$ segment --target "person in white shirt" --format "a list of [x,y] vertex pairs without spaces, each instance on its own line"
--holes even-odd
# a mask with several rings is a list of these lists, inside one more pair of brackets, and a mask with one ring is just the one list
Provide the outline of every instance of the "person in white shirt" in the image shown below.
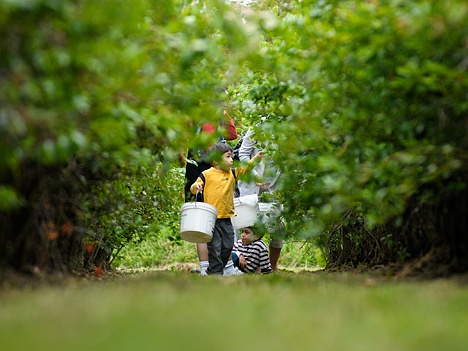
[[[259,182],[255,181],[247,182],[240,180],[238,182],[238,187],[240,192],[240,196],[243,196],[255,194],[260,195],[264,192],[273,192],[276,188],[280,173],[280,172],[270,159],[261,161],[252,171],[253,179],[262,179]],[[257,142],[254,137],[254,132],[251,127],[245,135],[241,146],[239,150],[239,160],[249,162],[260,150],[257,146]],[[271,238],[269,245],[269,251],[271,266],[274,271],[278,270],[278,263],[281,251],[284,244],[284,240],[277,238]]]

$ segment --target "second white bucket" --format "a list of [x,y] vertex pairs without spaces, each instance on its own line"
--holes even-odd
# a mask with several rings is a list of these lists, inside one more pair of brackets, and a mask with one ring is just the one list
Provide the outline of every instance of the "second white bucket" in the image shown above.
[[182,205],[180,212],[181,219],[180,220],[180,235],[185,241],[196,243],[206,243],[212,241],[213,232],[218,213],[217,209],[213,206],[209,204],[201,202],[189,202]]
[[238,214],[234,217],[231,217],[231,221],[234,229],[244,228],[253,225],[257,221],[257,217],[259,212],[257,198],[246,198],[241,197],[239,198],[234,199],[235,212]]
[[272,216],[277,216],[281,213],[282,209],[282,205],[281,205],[277,203],[265,203],[259,202],[259,209],[260,213],[265,214],[272,214]]

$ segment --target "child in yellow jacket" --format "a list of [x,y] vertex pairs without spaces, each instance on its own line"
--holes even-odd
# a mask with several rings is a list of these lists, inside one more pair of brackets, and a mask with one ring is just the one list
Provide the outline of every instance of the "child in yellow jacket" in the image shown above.
[[235,216],[234,205],[234,191],[237,179],[253,168],[253,166],[263,158],[264,153],[261,151],[245,166],[233,168],[232,148],[226,143],[221,142],[214,145],[209,151],[212,167],[207,170],[202,172],[195,182],[191,185],[190,190],[192,194],[203,192],[204,202],[216,207],[218,214],[213,233],[213,238],[208,244],[208,257],[209,265],[207,271],[208,274],[222,275],[224,267],[228,261],[231,253],[234,242],[234,230],[231,221],[231,217]]

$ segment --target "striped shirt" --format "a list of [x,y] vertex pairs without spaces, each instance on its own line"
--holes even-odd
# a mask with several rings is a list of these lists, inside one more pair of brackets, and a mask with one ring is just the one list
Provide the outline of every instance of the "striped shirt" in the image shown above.
[[243,255],[246,261],[247,265],[245,268],[240,269],[246,273],[255,273],[260,266],[261,273],[267,274],[272,272],[272,270],[268,254],[268,250],[266,244],[260,239],[257,240],[248,245],[244,246],[241,239],[240,239],[234,243],[233,252]]

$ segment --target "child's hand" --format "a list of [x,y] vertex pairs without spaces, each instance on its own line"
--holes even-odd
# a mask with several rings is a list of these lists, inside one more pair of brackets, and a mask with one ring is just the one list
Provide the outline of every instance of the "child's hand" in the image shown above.
[[199,193],[203,191],[203,184],[199,183],[195,183],[196,189],[197,189],[197,193]]
[[244,269],[246,268],[247,264],[245,258],[241,253],[239,256],[239,266]]
[[265,155],[265,151],[261,150],[257,153],[257,156],[259,160],[263,159],[263,158]]

